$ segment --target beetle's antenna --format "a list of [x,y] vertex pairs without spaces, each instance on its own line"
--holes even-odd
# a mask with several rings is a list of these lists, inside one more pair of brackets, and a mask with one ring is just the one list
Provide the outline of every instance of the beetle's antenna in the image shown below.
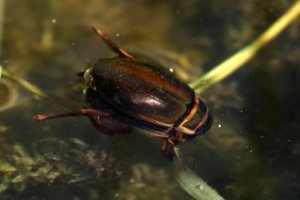
[[104,32],[99,29],[97,29],[93,26],[91,26],[92,30],[109,46],[112,50],[113,51],[117,53],[121,56],[122,56],[132,59],[136,61],[139,61],[139,59],[138,59],[134,56],[123,49],[118,47],[113,41],[104,34]]

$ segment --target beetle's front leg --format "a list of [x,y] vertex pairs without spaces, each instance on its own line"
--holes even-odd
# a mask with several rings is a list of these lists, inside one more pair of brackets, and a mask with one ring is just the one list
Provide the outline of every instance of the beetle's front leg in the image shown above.
[[82,116],[102,116],[100,117],[110,116],[114,114],[115,113],[110,113],[97,110],[93,109],[79,109],[81,110],[68,112],[62,113],[57,113],[41,114],[36,116],[35,118],[40,121],[43,121],[51,119],[67,117]]
[[104,126],[101,120],[102,117],[112,116],[114,113],[105,112],[93,109],[81,109],[78,111],[69,112],[63,113],[54,113],[37,115],[36,118],[37,120],[42,121],[48,120],[51,119],[67,117],[80,116],[84,116],[88,117],[94,126],[100,131],[105,134],[109,135],[113,135],[120,134],[129,133],[129,130],[116,131],[112,131],[108,129],[108,128]]

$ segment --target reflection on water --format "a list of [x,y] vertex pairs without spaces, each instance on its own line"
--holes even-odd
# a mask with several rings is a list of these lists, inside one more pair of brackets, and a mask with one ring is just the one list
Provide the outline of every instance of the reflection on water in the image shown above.
[[[202,1],[198,0],[165,2],[145,0],[121,1],[79,1],[48,1],[29,0],[19,2],[9,1],[5,2],[1,64],[7,69],[37,85],[48,92],[74,101],[79,105],[84,105],[82,94],[75,74],[99,58],[113,56],[110,51],[90,30],[89,25],[92,24],[103,29],[114,40],[123,47],[158,59],[185,81],[193,80],[253,39],[264,30],[287,9],[290,4],[289,0],[261,1],[219,1]],[[300,61],[299,40],[299,20],[293,24],[276,40],[263,49],[247,66],[224,81],[206,91],[203,95],[211,109],[215,120],[212,129],[205,135],[181,146],[185,162],[221,194],[226,199],[298,199],[300,195],[299,191],[299,157],[300,151],[299,126],[299,65]],[[63,119],[39,124],[33,118],[35,114],[57,111],[63,109],[50,100],[37,99],[31,94],[8,82],[0,85],[0,100],[1,106],[9,101],[9,93],[14,90],[18,92],[18,99],[12,108],[0,113],[0,183],[1,199],[101,199],[190,199],[180,188],[175,181],[171,163],[160,155],[160,141],[135,134],[116,137],[108,137],[101,134],[84,118]]]

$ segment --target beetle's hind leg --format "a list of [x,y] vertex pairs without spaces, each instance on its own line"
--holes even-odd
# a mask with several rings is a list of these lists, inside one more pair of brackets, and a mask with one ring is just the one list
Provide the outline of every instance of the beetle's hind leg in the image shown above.
[[104,32],[92,26],[92,30],[109,46],[112,50],[121,56],[129,58],[136,61],[139,61],[139,59],[138,59],[134,56],[123,49],[119,47],[109,38],[104,34]]

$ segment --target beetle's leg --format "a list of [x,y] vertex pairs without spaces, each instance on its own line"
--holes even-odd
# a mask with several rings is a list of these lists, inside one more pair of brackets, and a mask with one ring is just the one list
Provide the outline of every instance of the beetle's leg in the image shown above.
[[48,120],[51,119],[67,117],[80,116],[103,116],[101,117],[109,116],[113,115],[113,113],[103,112],[98,110],[90,109],[81,109],[78,111],[71,112],[59,113],[41,114],[36,116],[36,119],[40,121]]
[[168,140],[169,139],[166,138],[162,139],[161,150],[161,151],[164,157],[169,158],[170,158],[168,148]]
[[53,113],[41,115],[37,115],[36,118],[37,120],[41,121],[58,118],[67,117],[80,116],[84,116],[88,117],[94,126],[103,133],[106,134],[111,135],[120,134],[129,133],[129,130],[116,131],[112,131],[105,127],[101,121],[101,117],[104,117],[113,115],[113,113],[102,112],[102,111],[91,109],[81,109],[78,111],[62,113]]
[[179,132],[176,132],[176,138],[175,140],[176,142],[175,141],[176,145],[181,143],[184,142],[183,134]]
[[134,60],[139,61],[139,59],[138,59],[134,56],[123,49],[118,47],[113,41],[104,34],[104,32],[92,26],[92,30],[109,46],[113,51],[117,53],[121,56],[129,58]]
[[104,125],[101,120],[100,116],[88,116],[92,124],[101,132],[108,135],[112,135],[125,134],[131,132],[128,130],[116,131],[112,131],[105,126]]
[[183,134],[179,132],[176,132],[176,136],[175,137],[171,136],[168,138],[164,138],[162,141],[161,150],[164,156],[168,158],[168,159],[172,159],[172,155],[173,157],[175,150],[174,152],[174,147],[179,144],[183,142],[184,141]]
[[164,138],[162,141],[161,149],[163,156],[164,156],[169,159],[172,159],[174,152],[174,148],[175,144],[172,138]]

